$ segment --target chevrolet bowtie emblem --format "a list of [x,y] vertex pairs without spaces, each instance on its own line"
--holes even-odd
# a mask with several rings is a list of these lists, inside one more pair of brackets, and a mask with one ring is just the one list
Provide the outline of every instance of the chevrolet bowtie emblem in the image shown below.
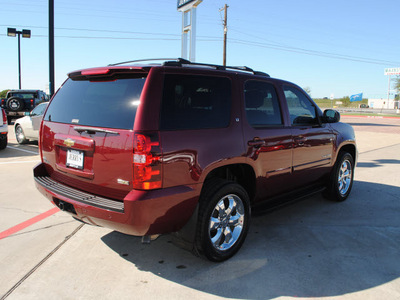
[[72,147],[75,143],[75,141],[69,138],[68,137],[65,141],[64,139],[64,144],[68,147]]

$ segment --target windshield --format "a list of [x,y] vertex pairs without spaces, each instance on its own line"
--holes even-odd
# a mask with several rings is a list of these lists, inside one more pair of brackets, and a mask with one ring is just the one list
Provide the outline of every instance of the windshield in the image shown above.
[[133,129],[133,126],[137,108],[140,102],[140,97],[145,81],[145,77],[121,79],[111,81],[80,81],[69,79],[66,82],[58,92],[51,102],[43,120],[54,122],[100,127],[124,129]]

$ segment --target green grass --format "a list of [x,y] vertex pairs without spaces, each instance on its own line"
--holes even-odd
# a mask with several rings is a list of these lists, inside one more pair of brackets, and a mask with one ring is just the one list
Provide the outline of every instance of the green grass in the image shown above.
[[[359,108],[360,104],[367,104],[368,106],[368,99],[363,99],[362,101],[352,102],[347,103],[347,106],[345,100],[341,98],[342,99],[336,99],[332,100],[328,99],[313,99],[320,108],[331,108],[332,106],[335,108]],[[344,104],[338,105],[335,103],[339,101],[340,101]]]

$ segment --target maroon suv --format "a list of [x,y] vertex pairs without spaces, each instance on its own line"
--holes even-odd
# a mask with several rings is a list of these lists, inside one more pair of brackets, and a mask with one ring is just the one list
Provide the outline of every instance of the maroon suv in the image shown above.
[[145,64],[115,65],[72,72],[52,100],[44,116],[40,132],[40,151],[42,162],[34,170],[36,186],[52,203],[81,221],[110,228],[130,235],[145,236],[174,232],[176,237],[190,247],[196,253],[214,261],[222,261],[234,255],[243,243],[249,228],[251,213],[259,210],[267,205],[277,205],[308,193],[324,189],[326,197],[338,201],[346,200],[351,190],[357,153],[354,131],[351,126],[339,122],[340,116],[336,111],[327,110],[323,113],[304,91],[293,83],[271,78],[266,74],[248,69],[199,64],[179,59],[158,64]]

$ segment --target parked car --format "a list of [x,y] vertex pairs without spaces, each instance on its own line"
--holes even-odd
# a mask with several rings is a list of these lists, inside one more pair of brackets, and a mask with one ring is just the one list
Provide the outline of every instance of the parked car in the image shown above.
[[34,168],[34,177],[37,188],[55,205],[83,222],[106,227],[128,234],[146,237],[173,232],[177,241],[199,255],[213,261],[223,261],[234,255],[243,244],[250,225],[251,211],[258,212],[266,205],[278,205],[310,193],[324,190],[325,197],[337,201],[344,201],[351,191],[357,155],[355,136],[351,126],[340,122],[340,113],[329,109],[322,112],[309,96],[297,85],[248,68],[238,68],[192,63],[182,59],[155,64],[112,65],[72,72],[51,101],[43,118],[39,143],[42,163]]
[[37,141],[39,138],[39,130],[43,115],[47,107],[48,102],[44,102],[35,107],[33,110],[24,117],[16,120],[14,126],[15,131],[16,139],[19,144],[24,144],[31,140],[32,141]]
[[7,147],[8,137],[8,130],[7,117],[4,109],[0,108],[0,114],[1,118],[0,123],[0,150],[2,150],[6,148]]
[[39,90],[11,90],[8,91],[5,99],[2,99],[0,104],[6,111],[8,122],[8,124],[11,124],[12,119],[17,118],[23,117],[26,112],[32,111],[35,107],[41,103],[49,100],[48,96],[43,91]]

